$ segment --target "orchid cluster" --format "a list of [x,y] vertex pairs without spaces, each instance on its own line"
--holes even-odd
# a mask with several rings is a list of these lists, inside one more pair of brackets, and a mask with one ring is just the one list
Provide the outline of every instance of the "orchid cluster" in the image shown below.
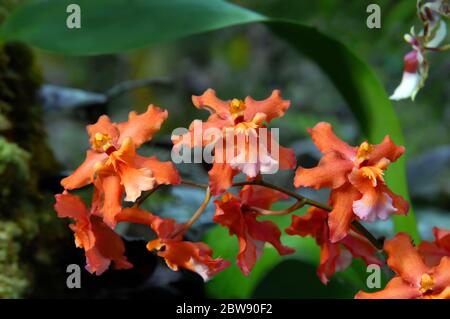
[[418,33],[413,26],[409,34],[405,34],[404,38],[407,43],[411,45],[412,50],[404,56],[404,69],[401,82],[390,98],[394,100],[398,100],[408,98],[414,100],[419,90],[423,87],[428,76],[429,64],[427,60],[427,53],[435,51],[444,51],[450,49],[450,44],[444,45],[441,43],[445,40],[447,33],[447,27],[444,18],[450,18],[450,5],[448,0],[417,0],[417,7],[418,15],[424,27]]
[[[320,247],[320,262],[316,273],[325,285],[333,274],[348,267],[354,258],[362,258],[366,264],[385,264],[382,251],[388,254],[387,264],[396,274],[383,291],[372,293],[358,292],[356,298],[450,298],[450,231],[435,229],[436,240],[432,243],[424,242],[415,248],[407,234],[401,233],[385,243],[371,234],[361,223],[388,219],[392,214],[405,215],[408,211],[408,203],[400,196],[391,191],[383,178],[387,168],[404,153],[404,147],[398,146],[387,136],[378,144],[370,144],[367,140],[354,147],[336,137],[330,124],[322,122],[309,130],[312,140],[323,155],[317,166],[312,168],[296,167],[296,159],[292,149],[279,146],[278,157],[265,152],[257,161],[244,161],[251,151],[261,152],[262,148],[254,149],[251,143],[231,147],[232,158],[223,158],[219,151],[227,148],[227,139],[235,139],[240,136],[262,139],[275,143],[274,138],[263,130],[273,119],[284,116],[291,102],[283,99],[277,89],[265,100],[257,101],[249,97],[244,100],[234,99],[224,101],[218,98],[214,90],[209,89],[202,95],[191,98],[196,108],[208,110],[211,114],[201,125],[205,128],[215,128],[226,133],[217,138],[204,134],[200,142],[194,138],[192,128],[182,136],[173,136],[174,148],[185,147],[190,148],[210,146],[217,151],[210,171],[208,185],[182,179],[173,163],[139,155],[136,150],[150,139],[161,128],[169,113],[151,104],[144,114],[130,113],[128,121],[114,124],[105,114],[95,124],[86,126],[91,146],[87,152],[85,161],[69,176],[60,181],[65,191],[56,196],[55,209],[59,217],[72,219],[71,229],[74,233],[76,246],[85,250],[87,271],[100,275],[112,265],[116,269],[127,269],[133,266],[126,256],[124,241],[115,230],[116,224],[124,222],[145,225],[156,238],[147,243],[147,249],[161,257],[174,272],[182,268],[198,273],[205,281],[231,265],[228,261],[213,256],[213,251],[205,243],[186,241],[184,235],[204,211],[210,200],[214,196],[215,213],[212,221],[229,229],[229,234],[237,238],[239,246],[237,265],[245,276],[250,273],[263,252],[264,246],[269,243],[282,255],[292,254],[295,250],[281,243],[282,230],[273,222],[260,217],[292,214],[292,223],[285,231],[288,235],[312,236]],[[189,221],[182,224],[142,209],[141,204],[163,185],[177,186],[181,184],[205,189],[205,199]],[[294,191],[265,181],[263,177],[273,165],[285,170],[295,170],[294,187],[326,188],[331,190],[327,204],[320,203],[305,197]],[[71,191],[93,184],[92,202],[89,207]],[[282,210],[272,210],[272,205],[289,198],[296,200],[293,205]],[[299,209],[310,206],[305,215],[300,215]],[[240,174],[246,176],[244,181],[234,180]]]

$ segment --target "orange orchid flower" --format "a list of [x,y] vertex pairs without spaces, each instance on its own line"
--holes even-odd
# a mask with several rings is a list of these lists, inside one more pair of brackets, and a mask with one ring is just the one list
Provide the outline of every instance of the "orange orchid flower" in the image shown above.
[[318,275],[323,284],[327,284],[331,276],[336,272],[345,270],[351,263],[353,258],[362,258],[367,265],[372,264],[382,264],[376,255],[376,249],[371,245],[369,241],[355,232],[351,232],[345,237],[336,243],[332,243],[329,239],[329,228],[327,224],[328,212],[312,206],[304,216],[292,216],[292,224],[286,229],[286,233],[290,235],[298,235],[303,237],[310,236],[314,237],[317,243],[320,247],[320,263],[317,270]]
[[305,168],[299,167],[296,172],[294,183],[295,187],[312,187],[317,189],[327,187],[333,189],[330,196],[333,209],[329,215],[328,222],[330,229],[330,238],[332,242],[337,242],[348,234],[351,222],[357,218],[366,221],[373,221],[377,219],[385,220],[392,214],[406,214],[409,207],[408,203],[400,196],[393,193],[384,182],[384,172],[390,163],[394,162],[404,153],[404,147],[395,145],[388,135],[380,144],[374,145],[364,142],[359,147],[353,147],[338,138],[334,133],[329,123],[321,122],[309,131],[313,141],[322,153],[324,154],[317,167],[311,168]]
[[[273,172],[275,167],[282,169],[291,169],[295,167],[296,161],[293,150],[279,146],[270,132],[260,133],[262,128],[266,129],[265,123],[269,123],[272,119],[283,116],[290,105],[290,102],[281,98],[280,91],[274,90],[269,98],[261,101],[257,101],[250,97],[246,97],[245,100],[234,99],[224,101],[218,98],[214,90],[208,89],[200,96],[193,96],[192,101],[197,108],[209,110],[211,114],[206,122],[194,121],[190,126],[189,132],[184,135],[172,137],[176,148],[185,145],[189,147],[203,147],[212,144],[215,151],[213,167],[209,172],[211,193],[216,196],[222,193],[232,185],[233,177],[242,171],[248,178],[253,178],[260,174]],[[222,136],[212,136],[207,132],[211,127],[220,130]],[[195,128],[198,123],[202,129],[200,141],[196,139]],[[278,147],[278,154],[272,154],[272,146]],[[227,159],[225,155],[229,153],[233,154],[233,158]],[[240,145],[238,140],[246,141]]]
[[360,292],[354,297],[364,299],[405,299],[428,298],[450,299],[450,257],[442,257],[437,265],[432,267],[426,265],[418,250],[414,247],[408,234],[404,233],[399,233],[393,239],[386,241],[384,248],[389,257],[387,261],[390,268],[395,271],[396,276],[390,280],[384,289],[380,291],[372,293]]
[[450,257],[450,230],[440,229],[434,226],[433,231],[435,239],[433,242],[427,242],[425,241],[421,242],[418,248],[420,253],[423,257],[427,265],[431,267],[438,265],[442,257],[446,256]]
[[147,247],[148,251],[158,251],[158,255],[165,259],[166,263],[172,270],[178,271],[181,267],[197,273],[206,281],[219,272],[229,266],[229,262],[220,258],[212,259],[212,250],[205,243],[197,242],[184,241],[182,237],[184,225],[176,223],[174,219],[163,219],[139,208],[125,208],[117,217],[118,222],[124,221],[149,225],[159,238],[148,242]]
[[105,224],[100,217],[96,216],[96,209],[98,206],[94,203],[89,211],[80,197],[71,194],[67,193],[55,195],[56,201],[54,207],[57,213],[60,218],[70,218],[75,221],[69,226],[74,233],[76,246],[85,250],[86,260],[86,269],[90,272],[99,275],[108,269],[112,261],[116,269],[128,269],[134,267],[124,255],[125,247],[121,237],[118,235]]
[[128,121],[120,123],[112,123],[107,115],[101,116],[95,124],[86,126],[90,138],[91,148],[87,152],[86,159],[72,174],[61,181],[62,186],[68,190],[76,189],[87,185],[93,182],[102,203],[101,212],[106,223],[112,227],[116,224],[115,217],[121,210],[122,196],[125,192],[125,201],[133,202],[140,196],[142,191],[148,191],[158,184],[178,184],[180,180],[177,170],[171,162],[161,162],[155,157],[144,157],[137,154],[136,149],[151,138],[160,128],[167,116],[167,111],[162,110],[157,107],[150,105],[145,113],[138,115],[134,112],[130,112]]
[[280,255],[285,255],[293,253],[294,249],[282,245],[280,241],[281,233],[276,224],[270,221],[258,221],[257,218],[260,214],[251,208],[254,207],[265,209],[269,209],[274,202],[287,197],[284,194],[265,187],[246,185],[240,192],[239,197],[229,193],[225,193],[220,200],[215,200],[216,210],[213,220],[229,229],[230,234],[237,236],[239,243],[239,252],[237,258],[237,263],[244,275],[248,275],[261,255],[266,242],[270,243],[276,248]]

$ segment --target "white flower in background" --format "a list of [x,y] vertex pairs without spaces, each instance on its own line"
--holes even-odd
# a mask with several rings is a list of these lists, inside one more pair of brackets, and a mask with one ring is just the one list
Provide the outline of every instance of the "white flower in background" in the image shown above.
[[418,0],[417,4],[418,14],[423,24],[423,28],[418,34],[412,27],[410,33],[405,35],[405,41],[411,45],[413,50],[406,54],[404,58],[404,70],[401,82],[389,99],[398,100],[408,98],[414,99],[418,92],[424,85],[426,78],[427,80],[429,66],[426,57],[427,51],[442,51],[450,49],[449,45],[440,46],[446,37],[447,33],[446,22],[442,19],[450,17],[449,0],[432,0],[430,1]]

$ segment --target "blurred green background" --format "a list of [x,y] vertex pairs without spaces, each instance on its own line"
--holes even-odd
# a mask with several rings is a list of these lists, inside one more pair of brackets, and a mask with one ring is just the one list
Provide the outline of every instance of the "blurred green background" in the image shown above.
[[[62,169],[39,172],[40,181],[47,185],[74,169],[83,159],[88,143],[84,126],[94,121],[99,114],[106,113],[115,121],[124,120],[130,110],[144,111],[150,102],[169,110],[169,117],[157,138],[143,149],[144,154],[156,154],[162,159],[170,159],[170,134],[173,129],[187,126],[195,118],[205,119],[208,114],[194,108],[190,100],[191,94],[199,94],[211,86],[223,98],[252,96],[258,99],[266,98],[274,88],[281,89],[284,98],[291,99],[291,106],[286,116],[273,123],[272,127],[280,127],[282,144],[295,149],[298,163],[311,167],[319,158],[305,130],[320,121],[330,121],[343,139],[355,144],[361,141],[363,133],[347,103],[327,76],[311,59],[302,55],[263,24],[251,24],[228,28],[117,54],[93,56],[73,56],[33,49],[29,52],[34,60],[28,71],[39,74],[34,97],[41,102],[42,140],[47,142]],[[404,54],[410,49],[402,37],[414,24],[419,27],[414,0],[347,1],[335,0],[300,1],[296,0],[232,1],[241,6],[270,17],[290,19],[315,28],[346,45],[373,69],[389,94],[401,80]],[[430,239],[432,226],[450,227],[450,83],[449,79],[450,61],[445,53],[430,55],[430,76],[425,87],[414,102],[407,100],[393,103],[405,137],[409,189],[422,238]],[[352,267],[332,280],[328,286],[323,286],[314,274],[318,252],[313,240],[283,236],[283,241],[296,247],[299,252],[293,257],[279,258],[271,247],[267,247],[263,258],[249,278],[244,277],[234,265],[206,285],[187,286],[187,290],[198,289],[213,297],[329,297],[350,298],[365,284],[365,267],[357,260]],[[0,254],[0,297],[28,296],[51,296],[56,292],[69,297],[83,295],[64,290],[64,282],[56,283],[50,292],[44,292],[38,282],[47,280],[48,273],[32,274],[43,265],[60,264],[58,252],[46,253],[46,258],[30,260],[22,255],[27,249],[44,250],[58,240],[70,242],[68,229],[53,231],[65,223],[45,217],[32,237],[41,238],[43,233],[52,235],[42,239],[46,247],[31,247],[21,234],[9,235],[10,244],[0,250],[7,251],[18,260],[14,273],[17,283],[11,284],[5,277],[6,271],[11,272],[9,265],[2,266],[2,254]],[[146,203],[148,210],[185,222],[201,201],[203,194],[195,190],[166,189]],[[211,226],[212,204],[190,235],[193,239],[205,238],[218,254],[231,258],[237,252],[237,239],[226,236],[227,230]],[[164,79],[148,86],[125,91],[105,102],[96,93],[106,93],[115,85],[145,78]],[[178,281],[161,269],[145,275],[151,287],[169,286]],[[378,3],[381,8],[381,29],[370,29],[366,27],[367,4]],[[191,164],[178,167],[184,177],[204,182],[207,177],[205,167]],[[39,185],[43,204],[34,204],[30,211],[45,210],[40,216],[53,216],[51,209],[40,207],[51,201],[52,187],[43,188]],[[144,228],[122,225],[119,231],[128,238],[149,238]],[[390,237],[394,232],[392,222],[380,222],[369,226],[377,235]],[[293,172],[271,177],[278,184],[291,187]],[[68,90],[64,101],[51,99],[52,94],[62,94],[62,87],[81,89],[81,97]],[[4,1],[0,10],[3,19],[19,1]],[[13,222],[18,224],[16,214],[2,213],[0,225]],[[326,192],[301,191],[320,200],[326,200]],[[13,196],[4,195],[7,207],[12,206]],[[289,217],[277,221],[283,228],[289,224]],[[334,52],[327,52],[330,60],[337,64],[342,63],[334,58]],[[11,64],[2,71],[5,78],[10,72]],[[105,283],[97,281],[95,287],[99,292]],[[58,86],[44,91],[41,84]],[[11,119],[11,111],[4,108],[5,117]],[[20,241],[24,248],[10,248]],[[20,145],[21,136],[15,134],[15,142]],[[33,158],[33,150],[21,145]],[[82,256],[78,256],[75,262],[83,264]],[[23,195],[26,201],[32,201],[28,193]],[[48,230],[46,222],[57,225]],[[54,270],[63,277],[64,269]],[[140,254],[150,254],[144,248]],[[19,222],[18,232],[24,230]],[[33,116],[27,121],[37,121]],[[18,120],[11,125],[20,125]]]

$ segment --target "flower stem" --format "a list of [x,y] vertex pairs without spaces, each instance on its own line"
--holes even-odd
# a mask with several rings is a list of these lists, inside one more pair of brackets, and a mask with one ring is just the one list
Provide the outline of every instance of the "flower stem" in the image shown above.
[[300,208],[301,208],[306,204],[305,200],[301,201],[298,201],[293,205],[285,209],[276,211],[263,209],[261,208],[250,206],[248,209],[256,212],[263,215],[270,216],[280,216],[289,214]]
[[[296,199],[300,202],[305,203],[301,206],[299,208],[303,207],[305,204],[312,206],[331,212],[332,211],[332,207],[328,205],[321,203],[305,197],[295,192],[290,190],[267,182],[262,180],[256,180],[252,181],[248,181],[233,184],[233,186],[258,185],[270,188],[276,190]],[[353,229],[370,241],[373,246],[379,250],[383,250],[383,239],[378,239],[365,227],[358,221],[354,220],[352,224]],[[283,215],[283,212],[278,212],[278,215]],[[268,215],[268,213],[265,214]]]
[[[298,201],[293,205],[285,210],[275,211],[267,210],[255,207],[251,207],[251,209],[264,215],[268,215],[279,216],[291,213],[305,205],[309,205],[331,212],[333,208],[326,204],[321,203],[303,196],[286,188],[272,184],[261,179],[254,179],[256,180],[235,183],[231,186],[238,187],[248,185],[257,185],[273,189],[296,199]],[[182,180],[180,185],[198,188],[206,190],[204,199],[202,203],[195,213],[192,216],[183,229],[184,232],[191,227],[198,219],[204,211],[210,200],[211,196],[209,185],[188,180]],[[371,232],[358,221],[352,221],[352,228],[361,235],[371,242],[372,245],[379,250],[383,250],[383,244],[384,240],[376,238]],[[137,200],[133,207],[138,207],[154,192],[162,185],[157,185],[156,187],[143,195]]]
[[186,224],[186,229],[187,229],[193,225],[199,218],[202,214],[206,208],[209,202],[211,197],[210,188],[208,187],[207,186],[204,199],[202,203],[195,213],[194,213],[190,219]]
[[152,189],[146,192],[137,199],[133,206],[135,208],[139,208],[148,197],[149,197],[155,192],[163,185],[159,184]]

